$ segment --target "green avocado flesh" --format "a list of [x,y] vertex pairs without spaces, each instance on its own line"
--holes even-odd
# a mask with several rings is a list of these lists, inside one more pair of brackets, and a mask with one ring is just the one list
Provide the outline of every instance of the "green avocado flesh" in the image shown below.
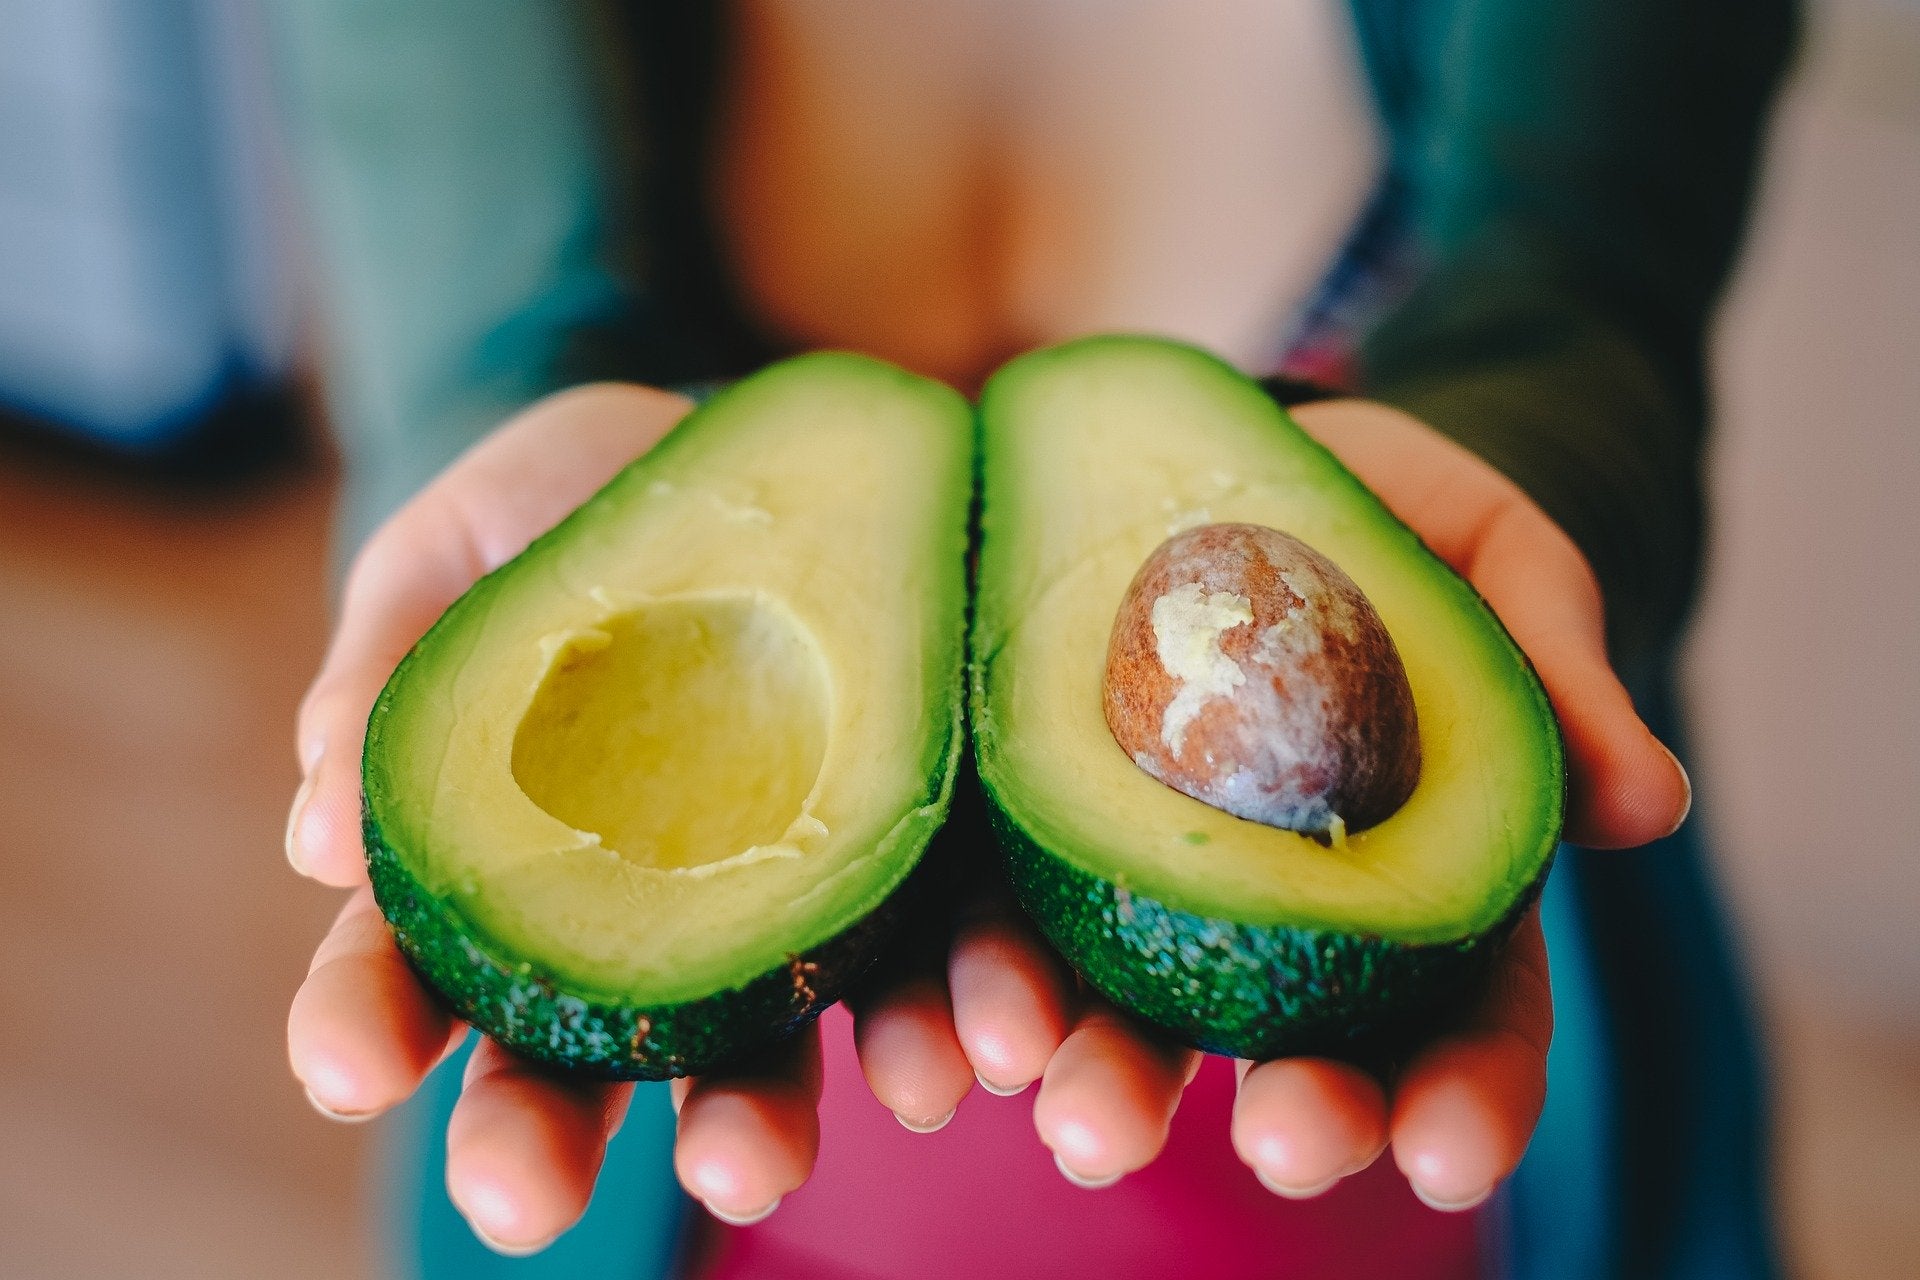
[[371,715],[363,769],[367,847],[376,894],[406,955],[462,1016],[516,1050],[558,1065],[629,1079],[686,1074],[735,1058],[804,1023],[861,974],[886,934],[897,894],[947,810],[959,742],[973,427],[968,405],[948,389],[864,358],[826,353],[789,360],[724,390],[520,556],[479,582],[448,610],[396,670]]
[[[980,773],[1018,897],[1066,958],[1105,995],[1192,1045],[1247,1057],[1336,1050],[1388,1038],[1466,987],[1536,893],[1558,842],[1564,791],[1562,744],[1545,694],[1527,662],[1482,600],[1254,384],[1208,355],[1152,339],[1095,338],[1020,357],[992,378],[982,398],[983,510],[972,647],[972,724]],[[1103,717],[1102,687],[1110,628],[1135,570],[1170,532],[1209,522],[1252,522],[1293,533],[1340,564],[1373,603],[1403,658],[1416,705],[1424,764],[1412,797],[1385,821],[1332,844],[1236,818],[1155,781],[1118,747]]]

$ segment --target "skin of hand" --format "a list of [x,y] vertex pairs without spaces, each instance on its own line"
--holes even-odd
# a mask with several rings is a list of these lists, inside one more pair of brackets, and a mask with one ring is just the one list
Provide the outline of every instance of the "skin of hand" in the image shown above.
[[[299,714],[298,749],[305,777],[288,822],[287,853],[298,872],[354,892],[321,946],[288,1014],[290,1065],[316,1107],[337,1119],[367,1119],[403,1101],[466,1033],[421,987],[397,950],[367,887],[359,825],[359,761],[366,719],[380,687],[409,647],[470,583],[505,562],[655,442],[688,410],[685,399],[640,387],[597,385],[561,393],[529,408],[459,460],[371,538],[351,569],[332,646]],[[1096,1187],[1146,1165],[1157,1155],[1199,1058],[1077,991],[1072,976],[1005,901],[967,907],[947,955],[853,1001],[859,1059],[871,1090],[912,1129],[938,1128],[976,1082],[1005,1094],[1039,1081],[1034,1124],[1067,1178]],[[1600,591],[1578,549],[1518,488],[1474,455],[1398,411],[1364,401],[1325,401],[1294,414],[1488,600],[1535,665],[1559,716],[1569,755],[1568,840],[1595,848],[1633,847],[1671,832],[1684,818],[1691,795],[1684,770],[1640,722],[1606,659]],[[1241,1065],[1231,1136],[1237,1153],[1277,1195],[1312,1197],[1388,1151],[1422,1198],[1439,1209],[1477,1205],[1517,1165],[1542,1108],[1553,1010],[1538,915],[1525,920],[1475,1012],[1411,1059],[1389,1087],[1351,1064],[1307,1057]],[[474,1054],[448,1132],[448,1192],[482,1239],[505,1252],[531,1252],[556,1238],[580,1216],[632,1088],[557,1080],[486,1042]],[[685,1188],[720,1217],[744,1223],[765,1215],[809,1176],[817,1147],[821,1060],[817,1032],[808,1031],[737,1070],[673,1084],[680,1123],[674,1165]]]

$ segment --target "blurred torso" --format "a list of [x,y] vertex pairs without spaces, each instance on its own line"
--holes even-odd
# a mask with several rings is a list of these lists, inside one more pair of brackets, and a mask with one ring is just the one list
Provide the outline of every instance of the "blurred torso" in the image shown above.
[[[738,0],[725,80],[717,193],[724,246],[760,319],[796,346],[853,346],[969,387],[1013,351],[1089,330],[1153,330],[1198,341],[1249,367],[1270,363],[1374,188],[1380,147],[1342,5],[1322,0]],[[1231,1065],[1214,1061],[1187,1094],[1166,1153],[1151,1167],[1094,1196],[1061,1180],[1031,1127],[1031,1098],[970,1097],[949,1129],[934,1137],[907,1135],[862,1084],[846,1017],[828,1014],[820,1160],[811,1181],[765,1224],[722,1233],[704,1276],[1000,1275],[1345,1274],[1386,1259],[1390,1274],[1449,1280],[1476,1273],[1472,1222],[1427,1212],[1384,1165],[1313,1206],[1284,1201],[1262,1190],[1226,1142],[1234,1089]]]
[[757,312],[782,336],[799,344],[856,346],[967,386],[1012,351],[1090,329],[1154,330],[1196,340],[1246,365],[1268,362],[1371,191],[1380,149],[1344,8],[1337,0],[1106,0],[736,0],[719,155],[719,196],[726,246]]

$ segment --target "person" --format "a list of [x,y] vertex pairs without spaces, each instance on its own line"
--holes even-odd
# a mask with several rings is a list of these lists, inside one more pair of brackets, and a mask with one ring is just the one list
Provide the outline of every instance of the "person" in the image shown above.
[[[278,15],[292,135],[322,270],[329,400],[348,455],[347,541],[358,543],[331,648],[299,715],[302,785],[288,822],[288,856],[303,874],[353,892],[289,1011],[290,1062],[317,1108],[342,1119],[380,1115],[414,1095],[390,1161],[397,1249],[424,1273],[766,1274],[1772,1275],[1759,1081],[1743,999],[1691,826],[1668,671],[1699,561],[1704,329],[1734,251],[1766,104],[1791,48],[1794,15],[1783,0],[1569,0],[1555,5],[1389,0],[1279,6],[1290,64],[1242,84],[1307,85],[1274,137],[1313,142],[1262,214],[1277,229],[1208,264],[1206,239],[1168,231],[1215,204],[1167,179],[1203,148],[1152,131],[1182,101],[1121,86],[1104,100],[1141,111],[1098,151],[1072,130],[1071,65],[1112,79],[1110,30],[1140,8],[1185,33],[1254,20],[1255,6],[1125,6],[1089,23],[1065,4],[883,3],[612,6],[316,0]],[[1561,864],[1474,1013],[1384,1079],[1331,1059],[1207,1064],[1084,996],[1032,932],[991,893],[959,912],[945,948],[757,1062],[663,1090],[561,1081],[464,1034],[406,968],[365,888],[356,791],[361,731],[383,678],[440,611],[667,432],[692,401],[670,389],[736,376],[788,346],[851,344],[969,386],[1007,353],[1119,318],[1365,395],[1301,403],[1296,415],[1488,599],[1539,670],[1568,742],[1569,843]],[[1340,108],[1345,64],[1366,123],[1325,130]],[[1021,108],[1051,121],[1052,145],[1022,144]],[[1147,39],[1133,71],[1178,56]],[[1210,178],[1227,183],[1246,158],[1228,151]],[[673,1177],[713,1218],[683,1213]]]

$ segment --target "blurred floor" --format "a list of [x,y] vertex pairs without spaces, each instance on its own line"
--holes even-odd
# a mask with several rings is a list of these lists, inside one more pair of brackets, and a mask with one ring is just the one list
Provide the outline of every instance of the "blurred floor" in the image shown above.
[[325,534],[332,484],[317,471],[198,505],[11,450],[0,453],[0,956],[0,1276],[32,1280],[72,1277],[354,1277],[368,1268],[361,1211],[366,1132],[332,1125],[310,1112],[283,1065],[284,1011],[335,898],[294,878],[280,852],[285,803],[296,779],[289,726],[305,679],[317,662],[325,626]]
[[1817,1000],[1777,1000],[1770,1011],[1777,1096],[1779,1210],[1790,1257],[1801,1280],[1893,1280],[1920,1275],[1920,1220],[1913,1211],[1920,1184],[1914,1152],[1920,1148],[1920,1038],[1898,1036],[1857,1020],[1837,1018]]
[[1824,0],[1814,5],[1800,74],[1778,113],[1750,242],[1716,342],[1718,420],[1710,471],[1716,519],[1713,562],[1688,659],[1698,797],[1774,1028],[1784,1218],[1809,1280],[1920,1276],[1920,1160],[1920,951],[1912,923],[1920,885],[1912,850],[1920,819],[1920,512],[1911,492],[1920,474],[1920,360],[1920,4],[1913,0]]

